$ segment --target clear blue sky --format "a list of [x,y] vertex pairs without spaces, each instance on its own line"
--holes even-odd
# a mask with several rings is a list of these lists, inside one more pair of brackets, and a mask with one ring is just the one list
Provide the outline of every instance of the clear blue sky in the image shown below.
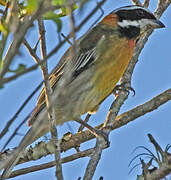
[[[122,180],[136,179],[136,175],[141,173],[141,168],[136,168],[129,176],[128,174],[129,170],[128,165],[130,161],[136,154],[131,154],[135,147],[142,145],[154,151],[146,135],[150,133],[155,137],[163,148],[169,143],[171,143],[171,135],[170,131],[171,127],[170,118],[171,101],[156,110],[148,114],[121,128],[116,130],[111,133],[109,139],[111,143],[109,148],[103,151],[102,157],[94,177],[93,179],[95,180],[102,176],[107,180],[115,179]],[[171,57],[170,53],[171,29],[171,8],[168,8],[160,20],[166,25],[165,29],[156,30],[149,39],[144,48],[140,56],[133,75],[132,84],[133,88],[137,91],[135,97],[129,96],[129,99],[125,103],[121,110],[121,112],[127,111],[135,106],[143,103],[170,87],[171,83]],[[18,107],[22,104],[24,99],[28,96],[39,83],[42,79],[40,69],[22,77],[17,80],[10,83],[0,90],[1,125],[0,130],[1,130],[12,115],[17,111]],[[64,176],[66,180],[76,179],[80,176],[83,176],[89,158],[85,158],[63,165],[64,171]],[[30,179],[34,180],[38,178],[47,179],[55,179],[55,167],[42,171],[14,178],[15,180]],[[56,28],[53,22],[46,22],[48,51],[50,51],[55,45],[58,38],[56,32]],[[98,124],[104,121],[105,116],[114,97],[110,96],[102,105],[98,113],[92,118],[92,125]],[[103,7],[104,15],[106,15],[116,8],[126,5],[130,5],[132,1],[119,1],[108,0]],[[24,46],[21,49],[21,55],[16,57],[12,67],[14,67],[19,63],[23,63],[30,67],[34,62],[26,52]],[[36,102],[38,95],[38,93],[30,102],[16,120],[16,126],[9,129],[11,133],[20,121],[32,110]],[[75,12],[78,22],[90,12],[96,5],[96,1],[93,1],[87,5],[83,14],[79,15],[77,10]],[[68,47],[70,45],[66,44],[63,49],[61,49],[59,53],[54,55],[51,59],[49,65],[50,70],[51,70]],[[76,123],[69,123],[69,125],[65,124],[61,127],[57,127],[61,134],[70,131],[75,132],[77,127]],[[101,13],[99,10],[94,17],[85,25],[77,35],[79,37],[84,34]],[[38,37],[35,31],[32,28],[27,35],[30,43],[34,45],[34,44]],[[66,17],[62,19],[64,23],[62,30],[66,36],[69,30],[68,18]],[[38,162],[32,162],[27,164],[27,166],[44,163],[53,159],[53,155],[47,158],[43,158]],[[95,141],[92,141],[81,145],[81,150],[82,149],[94,146]],[[22,137],[18,136],[14,141],[10,143],[9,148],[15,147]],[[149,9],[153,11],[156,7],[155,1],[151,1]],[[20,133],[24,134],[28,129],[27,125],[25,125],[21,128]],[[74,149],[61,155],[66,156],[74,152]],[[0,146],[4,144],[6,137],[0,142]],[[98,119],[98,122],[93,121],[94,118]],[[139,150],[137,153],[143,152]]]

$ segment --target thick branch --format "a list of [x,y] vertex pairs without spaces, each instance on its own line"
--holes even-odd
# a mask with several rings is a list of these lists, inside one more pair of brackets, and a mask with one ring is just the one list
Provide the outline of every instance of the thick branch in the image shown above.
[[[127,82],[131,82],[132,74],[139,55],[144,46],[145,43],[153,31],[152,27],[145,35],[141,37],[139,41],[141,43],[137,43],[132,59],[125,73],[124,74],[122,79],[121,82]],[[102,138],[97,138],[96,146],[95,147],[95,151],[92,153],[91,158],[89,162],[84,176],[84,180],[91,179],[92,179],[93,176],[97,165],[100,159],[102,151],[102,148],[101,148],[104,143],[104,139]],[[119,92],[119,94],[118,96],[112,105],[110,109],[109,114],[105,123],[105,126],[110,126],[114,121],[122,105],[127,98],[128,97],[127,92]],[[133,4],[134,3],[137,5],[141,6],[141,5],[140,1],[136,0],[133,0]],[[164,6],[162,11],[161,10],[158,14],[159,17],[164,11],[164,7],[166,10],[167,6]],[[109,128],[105,130],[104,129],[105,133],[109,134],[112,129],[110,128]],[[162,9],[162,7],[159,5],[156,11],[156,12],[160,10],[158,9]],[[130,83],[129,83],[129,87],[131,87]]]
[[[171,100],[171,88],[170,88],[147,102],[136,107],[116,117],[115,121],[112,125],[112,130],[119,128],[133,121],[139,117],[140,117],[158,108],[162,105],[166,103],[170,100]],[[79,147],[80,144],[85,142],[94,138],[95,136],[91,134],[88,130],[87,130],[80,133],[80,132],[74,135],[69,135],[68,140],[62,140],[61,143],[61,151],[66,151],[72,148]],[[53,148],[50,144],[52,143],[48,143],[47,145],[43,142],[36,145],[35,148],[28,149],[26,154],[24,155],[23,153],[23,157],[20,162],[21,163],[26,162],[29,160],[35,160],[47,155],[53,153]],[[0,156],[0,159],[4,160],[6,156],[5,153]],[[104,126],[104,124],[102,124],[98,126],[95,128],[100,128]],[[49,151],[43,151],[40,149],[45,149]],[[108,127],[104,127],[104,129],[108,129]],[[40,152],[39,155],[36,153]]]
[[[153,98],[147,102],[132,109],[118,116],[117,117],[112,126],[112,130],[119,128],[123,126],[141,116],[156,109],[170,100],[171,100],[171,88]],[[34,148],[30,147],[30,149],[29,149],[22,154],[22,159],[21,157],[18,163],[20,163],[19,164],[33,160],[35,160],[39,159],[44,156],[54,153],[54,151],[52,143],[50,142],[46,144],[43,142],[37,144]],[[68,140],[62,140],[61,143],[61,151],[64,152],[72,148],[79,147],[81,143],[84,143],[96,137],[87,130],[80,133],[80,132],[74,135],[69,135],[66,139]],[[0,154],[0,160],[3,161],[9,157],[7,156],[10,156],[12,152],[5,151],[5,152]],[[95,128],[100,128],[104,126],[104,124],[102,124],[98,126]]]

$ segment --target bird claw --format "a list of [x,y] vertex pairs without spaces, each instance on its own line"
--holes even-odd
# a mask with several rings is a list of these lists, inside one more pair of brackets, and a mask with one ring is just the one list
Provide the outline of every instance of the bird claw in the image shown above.
[[123,83],[119,85],[116,85],[113,91],[114,95],[117,96],[118,94],[117,90],[118,91],[126,91],[129,96],[130,92],[131,90],[133,92],[133,96],[135,96],[135,91],[132,87],[128,87],[126,86],[127,82]]

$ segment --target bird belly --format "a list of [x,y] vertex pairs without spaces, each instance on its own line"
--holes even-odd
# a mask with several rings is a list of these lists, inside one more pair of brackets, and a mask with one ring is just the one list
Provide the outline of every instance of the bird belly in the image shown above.
[[99,103],[101,103],[105,98],[111,94],[114,88],[122,76],[126,69],[132,57],[135,42],[130,40],[124,40],[119,43],[118,44],[115,40],[115,44],[113,44],[111,43],[109,48],[107,52],[102,55],[101,55],[99,63],[98,63],[96,76],[94,78],[94,83],[96,84],[95,89],[98,95]]

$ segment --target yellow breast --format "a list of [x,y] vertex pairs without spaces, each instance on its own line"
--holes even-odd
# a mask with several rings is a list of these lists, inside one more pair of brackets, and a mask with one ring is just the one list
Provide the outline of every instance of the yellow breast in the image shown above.
[[99,56],[97,62],[96,68],[96,72],[93,81],[94,79],[94,84],[96,84],[95,88],[97,93],[99,97],[99,101],[103,101],[112,91],[122,76],[128,65],[130,60],[131,60],[133,51],[134,49],[135,41],[133,40],[129,40],[125,38],[120,38],[116,35],[114,35],[110,37],[110,39],[103,43],[99,49],[98,48]]

